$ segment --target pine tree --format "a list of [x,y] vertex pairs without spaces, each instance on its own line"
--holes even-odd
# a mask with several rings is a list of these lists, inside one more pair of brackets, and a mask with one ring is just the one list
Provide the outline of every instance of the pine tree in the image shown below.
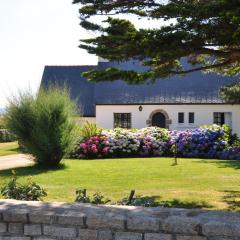
[[[196,71],[212,71],[224,74],[234,75],[240,73],[240,0],[171,0],[167,1],[155,0],[74,0],[73,4],[81,4],[79,10],[82,27],[97,33],[95,38],[82,40],[80,47],[87,50],[91,54],[95,54],[111,61],[125,61],[133,59],[141,61],[142,64],[148,67],[147,71],[138,73],[133,70],[129,71],[124,71],[114,68],[110,68],[103,71],[91,71],[84,74],[88,79],[97,81],[122,79],[130,83],[143,83],[149,80],[168,77],[172,75],[182,75]],[[159,28],[139,29],[124,16],[130,14],[136,16],[146,21],[151,20],[159,20]],[[106,16],[105,20],[99,23],[94,20],[95,16]],[[182,58],[186,58],[189,64],[187,70],[182,64]],[[160,20],[167,21],[164,26],[160,24]]]

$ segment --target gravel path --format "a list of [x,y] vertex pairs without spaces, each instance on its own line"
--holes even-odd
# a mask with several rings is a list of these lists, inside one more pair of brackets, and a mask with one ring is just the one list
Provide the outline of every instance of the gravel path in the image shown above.
[[13,169],[19,167],[28,166],[26,165],[31,165],[33,162],[30,156],[23,154],[14,154],[16,155],[1,156],[0,159],[0,170],[9,169]]

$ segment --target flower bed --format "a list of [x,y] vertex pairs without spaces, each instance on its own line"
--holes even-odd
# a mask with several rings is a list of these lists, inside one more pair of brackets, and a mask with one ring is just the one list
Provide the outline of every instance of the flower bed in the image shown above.
[[237,146],[233,146],[232,141],[233,137],[229,128],[226,126],[221,127],[216,125],[206,126],[192,130],[180,131],[171,131],[164,129],[154,127],[139,129],[141,130],[131,129],[132,130],[124,129],[103,130],[98,136],[91,137],[88,139],[83,139],[76,147],[72,155],[75,158],[95,158],[128,157],[138,157],[142,156],[146,157],[159,156],[174,156],[175,153],[179,157],[185,157],[231,159],[240,159],[240,148]]

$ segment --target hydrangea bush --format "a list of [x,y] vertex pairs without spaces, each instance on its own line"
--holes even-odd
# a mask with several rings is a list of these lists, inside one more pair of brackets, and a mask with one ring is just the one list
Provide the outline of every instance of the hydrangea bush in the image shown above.
[[240,159],[240,146],[235,146],[232,140],[233,138],[230,128],[225,126],[210,125],[212,126],[204,126],[193,130],[177,131],[168,131],[170,130],[154,127],[139,129],[122,129],[118,128],[110,130],[103,130],[98,136],[94,136],[83,140],[77,145],[72,155],[75,158],[94,158],[117,157],[138,157],[145,156],[143,157],[162,156],[173,156],[175,151],[176,151],[178,157],[205,158],[234,159]]

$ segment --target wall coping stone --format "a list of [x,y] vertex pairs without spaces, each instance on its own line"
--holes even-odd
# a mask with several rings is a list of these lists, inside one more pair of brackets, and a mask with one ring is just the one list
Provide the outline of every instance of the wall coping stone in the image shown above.
[[[165,208],[161,207],[151,208],[128,206],[97,205],[74,203],[48,202],[27,201],[5,200],[0,200],[0,223],[2,223],[2,234],[0,230],[0,239],[7,238],[7,234],[13,234],[9,231],[5,233],[5,223],[18,229],[14,223],[20,223],[24,224],[24,232],[28,229],[35,231],[31,236],[37,235],[41,232],[49,237],[67,237],[85,239],[81,234],[94,236],[98,239],[103,239],[97,237],[100,232],[107,231],[110,240],[113,235],[113,240],[118,239],[129,239],[128,234],[139,240],[142,236],[142,240],[151,239],[163,239],[159,236],[164,236],[164,240],[172,237],[172,239],[204,239],[240,239],[240,213],[236,212],[216,211],[189,209]],[[85,232],[78,229],[86,229]],[[25,237],[23,236],[11,236],[14,237]]]

